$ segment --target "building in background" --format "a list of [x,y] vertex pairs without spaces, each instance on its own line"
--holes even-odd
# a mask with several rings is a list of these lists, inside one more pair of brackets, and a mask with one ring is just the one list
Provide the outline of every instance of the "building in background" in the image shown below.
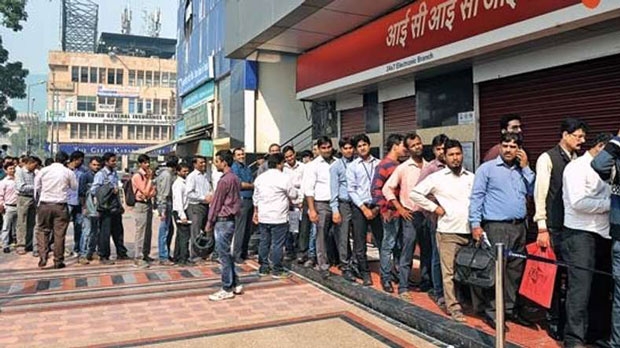
[[477,165],[480,155],[499,141],[499,118],[506,113],[519,113],[523,117],[525,143],[533,164],[537,155],[557,142],[560,121],[567,116],[580,117],[590,124],[592,133],[617,131],[620,108],[620,45],[620,5],[619,1],[603,1],[594,6],[580,0],[508,1],[501,0],[411,1],[373,1],[330,0],[318,2],[299,0],[278,0],[247,2],[230,0],[226,8],[226,56],[237,59],[266,55],[276,56],[297,55],[295,90],[297,99],[312,101],[313,136],[326,135],[337,137],[367,132],[374,144],[380,144],[390,133],[417,130],[427,144],[435,134],[445,133],[464,142],[466,166],[471,169]]
[[186,156],[198,153],[209,156],[218,149],[244,146],[249,154],[267,152],[269,144],[287,142],[308,149],[311,143],[309,131],[310,120],[302,102],[296,100],[294,92],[295,78],[295,56],[272,56],[266,55],[237,60],[225,59],[224,44],[227,33],[225,29],[225,12],[226,2],[222,0],[185,0],[179,2],[178,15],[177,55],[178,71],[178,90],[181,119],[177,122],[175,135],[181,143],[176,146],[177,155]]
[[[112,152],[119,154],[122,164],[119,169],[131,168],[130,154],[144,148],[172,140],[177,107],[176,80],[176,62],[173,58],[176,41],[172,39],[104,33],[99,37],[97,53],[51,51],[48,58],[49,72],[47,90],[47,119],[50,124],[48,142],[53,145],[52,150],[60,150],[69,153],[78,149],[89,156]],[[164,153],[171,151],[169,147],[163,147],[154,152]]]

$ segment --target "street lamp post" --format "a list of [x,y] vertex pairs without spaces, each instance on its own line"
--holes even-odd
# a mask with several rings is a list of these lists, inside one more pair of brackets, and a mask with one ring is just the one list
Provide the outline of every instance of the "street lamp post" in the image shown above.
[[[33,87],[39,85],[45,84],[46,82],[45,80],[41,80],[37,82],[32,84],[27,85],[27,119],[31,121],[31,106],[30,91],[31,87]],[[30,152],[30,138],[31,132],[30,127],[28,127],[27,132],[26,147],[27,153],[29,156]],[[34,105],[34,97],[32,101]]]

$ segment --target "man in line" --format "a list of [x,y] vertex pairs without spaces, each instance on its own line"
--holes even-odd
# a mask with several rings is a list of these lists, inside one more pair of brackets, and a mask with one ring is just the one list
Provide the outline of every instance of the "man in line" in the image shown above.
[[153,214],[152,201],[156,194],[156,189],[152,180],[153,173],[150,167],[150,157],[142,153],[138,158],[138,163],[139,169],[131,178],[136,201],[134,209],[136,227],[135,238],[135,246],[134,262],[136,267],[147,268],[150,262],[154,260],[149,257],[151,247]]
[[189,213],[188,208],[189,207],[186,186],[186,178],[189,173],[189,166],[184,163],[177,165],[176,174],[176,179],[172,187],[172,213],[177,230],[174,254],[174,263],[181,265],[187,265],[190,261],[190,254],[189,250],[191,230],[190,225],[192,222],[188,220]]
[[[507,133],[511,133],[522,134],[522,129],[521,116],[514,114],[508,114],[500,117],[500,135]],[[487,151],[483,158],[482,162],[485,162],[496,159],[501,153],[501,143],[498,143]]]
[[[461,143],[456,140],[446,140],[443,144],[445,151],[445,160],[447,167],[432,174],[420,182],[410,193],[411,200],[425,210],[433,212],[438,218],[436,233],[437,243],[439,247],[443,280],[443,286],[446,302],[446,309],[452,319],[458,322],[465,322],[466,320],[462,312],[462,307],[456,295],[454,280],[455,259],[460,249],[470,243],[471,237],[468,220],[468,208],[470,203],[469,199],[474,181],[474,174],[462,168],[463,154]],[[426,198],[429,194],[433,195],[435,201]]]
[[[431,264],[431,275],[433,287],[433,291],[429,291],[429,296],[441,309],[445,309],[446,304],[444,297],[443,281],[440,258],[440,252],[438,249],[436,232],[437,226],[437,215],[432,212],[426,211],[425,213],[426,223],[430,238],[432,251]],[[448,138],[445,134],[439,134],[433,138],[431,143],[433,154],[435,158],[426,166],[421,171],[418,181],[418,184],[428,176],[445,168],[445,164],[444,145]]]
[[[609,219],[611,188],[591,167],[592,160],[601,152],[612,136],[604,133],[597,136],[593,146],[584,155],[566,165],[563,175],[564,229],[562,233],[562,258],[569,264],[607,272],[611,271],[611,240],[609,234]],[[593,343],[599,339],[606,340],[610,333],[611,305],[609,298],[613,281],[610,277],[597,275],[591,272],[570,267],[567,272],[566,316],[564,347],[584,347],[586,343]]]
[[[281,148],[279,144],[272,143],[269,147],[267,156],[273,154],[280,153]],[[256,173],[256,177],[260,176],[260,175],[268,170],[268,165],[266,161],[264,161],[259,167]]]
[[117,159],[115,153],[105,153],[102,157],[104,168],[95,174],[91,188],[91,194],[97,198],[98,202],[98,208],[100,215],[100,234],[98,250],[101,264],[107,265],[114,264],[110,259],[110,235],[116,247],[117,260],[125,260],[129,259],[124,241],[122,222],[122,215],[123,211],[119,195],[119,179],[116,170]]
[[346,175],[348,193],[351,198],[353,229],[353,252],[354,256],[350,261],[347,270],[343,273],[343,277],[350,281],[355,281],[355,275],[361,277],[364,285],[368,286],[372,285],[372,281],[367,259],[367,243],[366,239],[368,228],[370,227],[376,243],[379,247],[383,237],[383,228],[379,214],[379,208],[372,203],[371,188],[372,179],[377,166],[380,161],[370,154],[370,141],[367,135],[362,134],[357,136],[353,139],[353,143],[356,149],[358,156],[347,168]]
[[342,153],[342,157],[334,162],[330,169],[330,179],[331,193],[330,206],[332,210],[332,221],[335,226],[334,228],[337,232],[337,243],[340,266],[343,271],[343,278],[354,281],[354,277],[348,267],[350,261],[349,256],[350,252],[349,235],[352,220],[352,210],[351,199],[348,193],[347,188],[346,170],[353,160],[354,148],[351,138],[345,137],[339,141],[340,152]]
[[54,258],[54,269],[60,269],[65,267],[64,260],[65,237],[69,221],[69,213],[67,205],[68,192],[71,190],[77,191],[78,187],[78,183],[73,171],[64,166],[69,158],[67,154],[61,151],[56,154],[55,159],[55,163],[42,169],[35,182],[35,189],[39,194],[39,208],[37,214],[37,225],[36,232],[38,247],[40,251],[40,259],[38,265],[41,269],[47,265],[48,253],[48,243],[50,239],[50,234],[53,233],[54,239],[54,248],[53,252]]
[[[551,149],[540,155],[537,161],[536,168],[537,175],[534,194],[535,210],[534,220],[538,226],[537,244],[542,248],[553,247],[555,253],[558,258],[562,259],[561,241],[564,216],[564,207],[562,197],[562,176],[566,165],[577,157],[576,153],[585,141],[587,128],[586,123],[578,119],[568,118],[562,122],[560,129],[561,138],[559,143]],[[561,340],[566,319],[564,309],[561,304],[565,294],[562,290],[561,280],[566,270],[559,268],[556,277],[556,284],[550,308],[547,313],[547,331],[550,337],[556,340]]]
[[379,164],[378,164],[374,174],[371,186],[371,192],[373,203],[379,207],[383,225],[383,238],[380,245],[381,283],[383,290],[392,294],[393,288],[391,283],[393,263],[392,262],[392,255],[395,260],[399,260],[399,252],[397,249],[397,240],[400,233],[400,215],[392,203],[387,200],[383,193],[383,187],[399,164],[398,158],[406,156],[406,148],[404,144],[404,137],[399,134],[390,134],[386,142],[386,148],[389,152]]
[[282,172],[284,164],[284,156],[279,153],[269,155],[267,161],[269,169],[256,179],[253,193],[254,211],[253,221],[257,225],[261,238],[259,248],[259,276],[265,276],[271,273],[274,279],[286,278],[291,275],[282,268],[283,251],[288,229],[288,221],[290,201],[296,199],[298,193],[294,186],[290,176]]
[[0,240],[2,243],[4,253],[10,253],[10,238],[15,230],[17,218],[17,195],[15,187],[15,166],[12,162],[4,165],[4,170],[6,174],[5,178],[0,181],[0,209],[3,214],[2,229]]
[[172,220],[172,187],[175,173],[178,162],[178,157],[171,156],[168,160],[165,168],[158,174],[156,181],[156,192],[157,206],[160,222],[158,232],[158,256],[160,265],[169,265],[173,263],[168,259],[171,257],[170,246],[173,234],[174,234]]
[[233,173],[237,176],[241,183],[241,212],[235,225],[235,235],[233,247],[233,254],[235,263],[241,264],[247,259],[248,250],[252,227],[253,208],[252,198],[254,186],[253,183],[253,177],[250,169],[245,163],[245,152],[243,148],[237,148],[233,150],[234,162],[231,169]]
[[83,265],[89,264],[93,260],[93,256],[97,248],[100,233],[100,222],[99,213],[96,208],[92,193],[90,191],[92,185],[96,174],[101,168],[102,164],[102,159],[97,156],[90,158],[89,165],[89,170],[82,174],[78,182],[78,195],[80,204],[83,208],[82,231],[81,246],[80,248],[81,252],[78,262]]
[[287,146],[283,148],[283,152],[285,161],[284,165],[283,172],[291,177],[292,184],[297,192],[297,197],[291,201],[289,209],[289,232],[287,235],[285,260],[294,260],[296,249],[296,240],[300,232],[300,220],[303,209],[303,193],[301,188],[304,169],[305,165],[296,159],[296,154],[294,148],[291,146]]
[[206,169],[207,161],[204,156],[196,155],[192,160],[194,170],[186,177],[186,189],[188,200],[188,206],[191,233],[190,240],[190,256],[192,262],[204,262],[208,256],[204,252],[197,249],[192,242],[201,231],[205,228],[209,211],[209,204],[211,201],[213,193],[209,175]]
[[[522,147],[522,141],[520,135],[513,133],[504,133],[502,137],[502,151],[500,156],[494,161],[485,162],[477,171],[472,191],[469,209],[469,221],[471,225],[473,238],[479,241],[485,231],[491,244],[503,243],[507,249],[522,254],[525,250],[526,228],[525,224],[526,212],[526,196],[532,192],[535,178],[535,174],[529,167],[528,157]],[[524,326],[532,325],[519,315],[516,303],[518,289],[523,271],[524,263],[522,259],[513,258],[507,260],[504,284],[505,311],[509,320]],[[477,299],[483,308],[477,308],[478,312],[484,311],[483,318],[488,325],[495,329],[495,302],[493,289],[476,289]]]
[[[74,246],[70,256],[79,256],[81,253],[81,246],[83,217],[83,213],[78,194],[78,190],[73,190],[69,189],[68,203],[70,220],[73,224],[74,238]],[[84,159],[84,153],[80,151],[74,151],[69,156],[69,161],[66,165],[74,174],[79,184],[80,177],[84,174],[82,167]]]
[[402,219],[402,249],[399,262],[399,281],[398,292],[401,298],[412,300],[408,285],[412,266],[416,240],[420,240],[421,261],[422,269],[426,268],[427,272],[430,267],[431,253],[430,240],[427,246],[422,242],[425,225],[425,219],[420,209],[410,198],[410,193],[417,183],[422,169],[428,164],[422,156],[423,144],[420,136],[415,133],[405,135],[405,143],[409,151],[410,158],[398,166],[387,181],[382,190],[383,194],[389,202],[393,204]]
[[317,266],[323,278],[330,277],[329,266],[327,258],[326,237],[332,227],[332,214],[329,204],[331,198],[330,185],[330,177],[329,168],[334,161],[332,143],[330,138],[323,136],[316,141],[321,156],[313,160],[306,168],[304,172],[303,183],[303,189],[308,207],[308,214],[310,222],[316,224],[317,231],[316,241]]
[[37,244],[33,237],[33,232],[35,221],[36,211],[34,197],[34,182],[35,170],[37,167],[37,161],[32,157],[28,156],[23,159],[23,164],[22,168],[16,171],[15,186],[18,195],[17,204],[17,254],[24,255],[29,251],[33,251],[33,256],[38,257]]
[[[610,236],[612,240],[612,271],[614,280],[620,279],[620,129],[617,134],[593,160],[591,166],[598,174],[602,180],[611,183],[610,224]],[[613,293],[612,318],[611,322],[612,330],[610,346],[616,347],[620,346],[620,286],[613,286]]]
[[216,247],[216,251],[220,259],[222,284],[222,289],[209,296],[209,300],[214,301],[218,301],[235,298],[235,295],[242,294],[244,288],[240,284],[235,271],[235,267],[233,257],[231,253],[231,244],[234,234],[236,217],[240,214],[241,204],[240,194],[241,184],[238,178],[232,173],[231,168],[233,161],[233,156],[231,152],[227,150],[221,150],[216,153],[214,161],[218,171],[222,172],[223,174],[219,181],[211,203],[206,229],[207,233],[214,232]]

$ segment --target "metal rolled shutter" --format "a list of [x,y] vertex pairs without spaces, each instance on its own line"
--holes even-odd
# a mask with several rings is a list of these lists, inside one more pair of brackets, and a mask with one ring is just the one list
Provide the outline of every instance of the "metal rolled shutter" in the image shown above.
[[362,107],[360,108],[351,109],[347,110],[343,110],[340,112],[341,122],[341,138],[354,136],[365,132],[365,123],[364,108]]
[[482,155],[499,141],[499,121],[501,116],[508,113],[515,113],[521,115],[524,128],[524,147],[530,155],[530,162],[535,163],[537,157],[557,143],[560,138],[559,129],[562,120],[567,117],[578,117],[587,122],[590,128],[588,135],[589,140],[601,132],[617,132],[620,127],[620,54],[597,59],[481,83],[479,87],[480,122],[480,147]]
[[384,129],[383,133],[385,139],[389,134],[396,133],[404,134],[414,130],[417,128],[416,121],[416,101],[415,97],[407,97],[405,98],[383,102],[383,107]]

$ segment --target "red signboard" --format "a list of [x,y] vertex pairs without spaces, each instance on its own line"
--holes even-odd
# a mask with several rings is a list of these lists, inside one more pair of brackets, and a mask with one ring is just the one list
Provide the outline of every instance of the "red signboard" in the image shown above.
[[[574,5],[579,4],[580,0],[422,0],[393,12],[357,30],[338,38],[299,57],[297,64],[297,77],[296,88],[298,92],[356,73],[391,63],[424,52],[496,29]],[[421,56],[416,58],[418,63],[426,58]],[[385,72],[391,71],[389,64]]]

